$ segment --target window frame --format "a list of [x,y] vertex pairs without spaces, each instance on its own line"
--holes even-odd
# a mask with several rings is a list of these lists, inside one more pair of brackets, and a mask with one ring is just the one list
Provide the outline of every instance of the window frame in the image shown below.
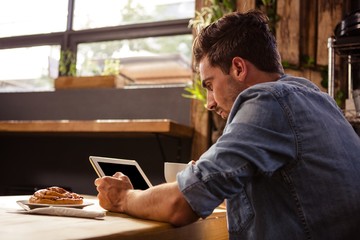
[[164,36],[168,36],[186,34],[192,34],[192,29],[188,27],[190,18],[173,20],[122,25],[74,31],[72,28],[75,0],[68,0],[68,10],[67,27],[64,32],[58,32],[43,34],[25,35],[0,38],[0,49],[6,49],[47,45],[61,45],[61,51],[70,50],[76,54],[77,50],[77,45],[81,43],[87,43],[107,41],[129,39]]

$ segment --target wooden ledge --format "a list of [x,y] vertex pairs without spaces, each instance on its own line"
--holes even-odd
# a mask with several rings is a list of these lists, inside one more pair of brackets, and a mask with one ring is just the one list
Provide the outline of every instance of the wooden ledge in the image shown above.
[[193,128],[175,122],[167,119],[146,119],[142,120],[40,120],[18,121],[0,121],[0,134],[7,133],[81,133],[92,133],[127,134],[131,134],[136,133],[140,134],[153,133],[163,134],[176,137],[191,138],[193,135]]

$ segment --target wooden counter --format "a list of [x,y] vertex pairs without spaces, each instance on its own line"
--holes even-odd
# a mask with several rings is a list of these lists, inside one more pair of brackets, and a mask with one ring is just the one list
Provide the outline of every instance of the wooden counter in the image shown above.
[[[2,151],[3,169],[8,169],[0,176],[0,195],[28,194],[34,187],[53,185],[71,186],[74,191],[95,195],[93,182],[96,175],[87,158],[92,155],[121,158],[137,160],[153,184],[158,184],[164,182],[163,171],[164,161],[190,162],[190,151],[193,132],[193,128],[165,119],[145,119],[143,120],[72,120],[0,121],[0,147]],[[21,174],[21,178],[13,179],[16,174]]]
[[360,126],[360,117],[357,117],[353,116],[351,117],[347,117],[347,119],[350,123],[351,124],[354,126]]
[[35,134],[79,134],[107,134],[120,135],[143,134],[162,134],[176,137],[187,138],[191,138],[193,135],[193,128],[183,125],[177,123],[167,119],[146,119],[142,120],[50,120],[44,121],[40,120],[28,121],[0,121],[0,134],[32,133]]
[[351,117],[347,117],[347,119],[354,129],[355,131],[359,136],[360,138],[360,117],[350,116]]
[[[183,227],[174,227],[169,224],[160,222],[137,219],[124,214],[107,213],[105,219],[101,220],[68,217],[21,214],[22,209],[16,204],[16,200],[21,200],[28,199],[29,196],[8,196],[6,197],[0,197],[0,239],[49,239],[53,240],[74,239],[119,239],[123,240],[138,239],[154,240],[165,239],[173,240],[180,239],[185,239],[198,240],[203,239],[209,240],[214,239],[219,240],[228,238],[226,223],[226,210],[218,209],[208,218]],[[101,210],[95,197],[85,196],[85,200],[94,202],[94,205],[85,208],[91,210]]]

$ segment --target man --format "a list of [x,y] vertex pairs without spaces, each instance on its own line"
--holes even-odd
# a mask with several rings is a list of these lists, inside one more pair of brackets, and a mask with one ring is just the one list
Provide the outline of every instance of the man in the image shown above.
[[207,108],[227,119],[227,124],[222,135],[215,144],[195,162],[177,176],[177,182],[159,185],[144,191],[134,190],[128,177],[118,173],[111,177],[105,177],[95,180],[101,206],[111,211],[122,212],[141,218],[165,221],[179,226],[191,223],[200,218],[205,218],[221,203],[226,200],[228,224],[230,239],[352,239],[360,234],[360,139],[345,118],[333,99],[321,91],[308,80],[284,75],[274,37],[269,30],[266,16],[258,11],[251,11],[247,13],[236,13],[228,15],[203,30],[196,39],[194,45],[194,56],[198,64],[203,85],[207,90]]

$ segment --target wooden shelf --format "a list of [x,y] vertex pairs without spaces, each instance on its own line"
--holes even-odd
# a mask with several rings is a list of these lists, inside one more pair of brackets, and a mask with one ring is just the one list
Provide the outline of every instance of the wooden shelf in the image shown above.
[[22,133],[44,134],[113,134],[117,135],[122,134],[162,134],[176,137],[187,138],[191,138],[193,135],[193,128],[183,125],[177,123],[167,119],[144,119],[140,120],[40,120],[18,121],[0,121],[0,134],[24,134]]

